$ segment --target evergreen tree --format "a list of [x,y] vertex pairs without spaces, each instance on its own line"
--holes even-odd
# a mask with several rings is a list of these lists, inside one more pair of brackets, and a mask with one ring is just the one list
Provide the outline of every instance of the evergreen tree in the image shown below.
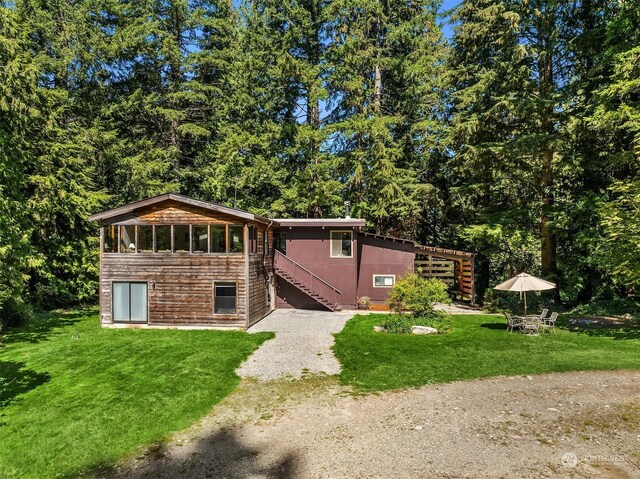
[[355,213],[366,218],[378,232],[400,231],[402,224],[419,213],[416,155],[420,159],[425,152],[420,145],[428,133],[425,122],[431,120],[430,101],[435,87],[433,75],[439,34],[435,21],[436,3],[424,1],[404,3],[390,1],[376,2],[355,2],[348,0],[335,0],[328,9],[329,21],[328,27],[331,43],[328,48],[328,89],[332,97],[330,118],[334,153],[342,160],[341,177],[345,179],[346,195],[353,200]]
[[599,224],[602,235],[596,238],[593,245],[595,250],[594,261],[623,293],[635,292],[640,285],[640,242],[640,217],[637,206],[640,198],[640,83],[640,10],[632,2],[616,1],[611,20],[607,25],[606,48],[602,56],[603,69],[612,68],[611,81],[601,86],[595,93],[595,109],[589,121],[595,135],[600,138],[604,146],[601,150],[599,159],[603,166],[602,170],[610,179],[606,196],[601,200],[598,212]]
[[13,9],[0,5],[0,67],[2,71],[0,78],[0,334],[3,327],[16,322],[27,307],[25,300],[29,278],[26,274],[30,265],[34,263],[34,253],[29,242],[31,228],[27,214],[23,191],[26,181],[25,167],[33,161],[29,139],[35,129],[38,119],[37,70],[24,44],[24,38],[19,32]]

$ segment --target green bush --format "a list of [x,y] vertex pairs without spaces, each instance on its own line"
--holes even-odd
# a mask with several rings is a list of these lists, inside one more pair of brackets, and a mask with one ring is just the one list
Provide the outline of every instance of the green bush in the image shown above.
[[427,326],[435,328],[439,334],[447,333],[451,331],[452,325],[452,319],[450,315],[442,311],[433,311],[423,316],[416,316],[412,314],[402,313],[397,313],[389,314],[380,325],[389,333],[404,334],[410,334],[412,326]]
[[431,279],[422,278],[418,273],[409,273],[397,281],[389,294],[388,303],[392,311],[399,313],[410,311],[417,317],[423,317],[434,310],[433,308],[436,303],[444,303],[449,304],[451,300],[447,292],[448,288],[447,284],[440,280],[431,278]]

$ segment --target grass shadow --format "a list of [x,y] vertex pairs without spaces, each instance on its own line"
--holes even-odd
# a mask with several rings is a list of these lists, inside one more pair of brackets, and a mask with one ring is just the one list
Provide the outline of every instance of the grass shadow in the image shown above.
[[9,361],[0,361],[0,408],[6,406],[18,396],[31,390],[41,385],[50,380],[49,374],[45,373],[39,373],[29,369],[24,369],[25,363]]
[[87,311],[52,313],[44,313],[37,316],[26,325],[10,329],[5,333],[2,339],[2,344],[23,343],[36,343],[47,340],[51,335],[56,334],[56,330],[76,324],[91,311]]
[[606,328],[596,328],[590,329],[574,328],[568,327],[567,330],[593,337],[605,337],[612,338],[615,340],[640,340],[640,328],[634,327]]
[[500,330],[507,331],[507,324],[503,322],[495,322],[491,323],[481,323],[480,327],[493,330]]
[[298,475],[300,460],[296,451],[289,451],[265,464],[265,456],[271,456],[272,451],[258,449],[245,445],[234,429],[221,429],[210,435],[200,439],[192,446],[188,456],[183,454],[171,455],[166,445],[159,445],[148,450],[143,463],[132,470],[127,466],[120,468],[102,469],[100,476],[115,479],[136,479],[213,478],[241,479],[249,477],[258,477],[272,479],[289,479]]
[[615,340],[640,340],[640,323],[636,320],[625,320],[617,318],[608,317],[594,317],[592,318],[563,318],[561,325],[562,329],[593,337],[603,337],[612,338]]

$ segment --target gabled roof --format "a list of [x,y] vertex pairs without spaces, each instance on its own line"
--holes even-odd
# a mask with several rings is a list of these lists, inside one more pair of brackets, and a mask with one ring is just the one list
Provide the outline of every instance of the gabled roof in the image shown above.
[[281,218],[273,220],[276,222],[282,227],[364,227],[366,223],[365,220],[348,218],[306,218],[302,219],[288,218]]
[[269,219],[246,211],[228,207],[215,203],[199,200],[183,195],[172,193],[168,193],[130,203],[120,207],[100,212],[90,216],[89,221],[102,221],[129,214],[145,208],[162,202],[171,200],[180,203],[201,208],[207,210],[247,220],[265,223],[270,223]]

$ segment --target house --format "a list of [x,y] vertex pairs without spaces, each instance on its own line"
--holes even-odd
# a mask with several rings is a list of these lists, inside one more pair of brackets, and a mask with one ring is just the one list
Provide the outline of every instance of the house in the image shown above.
[[100,273],[99,284],[101,320],[103,326],[118,327],[247,328],[276,308],[355,309],[359,297],[368,296],[374,302],[384,302],[391,288],[399,277],[419,267],[424,276],[442,278],[465,299],[473,300],[473,253],[417,245],[414,241],[367,233],[364,220],[351,218],[321,219],[271,219],[240,210],[175,194],[165,194],[92,215],[89,219],[100,223]]

